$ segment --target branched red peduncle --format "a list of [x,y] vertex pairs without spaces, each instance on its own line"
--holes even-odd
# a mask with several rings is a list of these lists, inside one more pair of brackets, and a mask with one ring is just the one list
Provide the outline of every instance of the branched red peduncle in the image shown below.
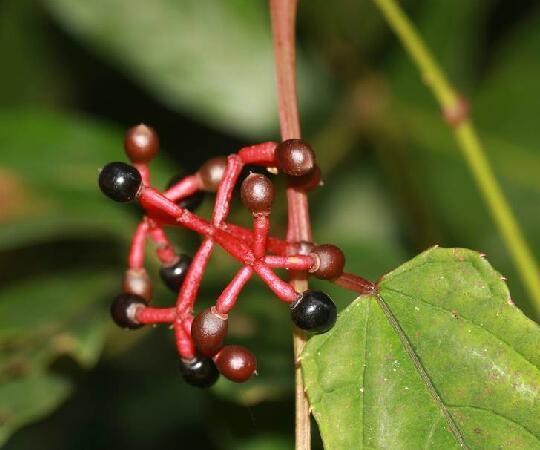
[[[243,288],[252,276],[258,276],[277,297],[289,306],[291,319],[298,328],[294,328],[294,343],[296,390],[296,450],[309,450],[311,445],[309,406],[304,391],[299,359],[306,342],[305,332],[322,333],[329,331],[336,322],[337,308],[331,298],[322,291],[307,289],[307,274],[330,281],[361,294],[373,293],[373,284],[355,275],[344,273],[345,257],[339,248],[331,244],[315,244],[311,242],[312,236],[306,192],[320,185],[320,173],[313,150],[300,136],[295,74],[295,32],[296,0],[270,0],[275,52],[282,143],[266,142],[243,148],[227,157],[216,157],[205,162],[196,173],[182,178],[175,177],[165,192],[160,192],[151,184],[149,164],[160,148],[157,133],[150,127],[139,125],[128,130],[123,146],[133,166],[120,162],[109,163],[100,171],[98,183],[103,193],[113,200],[123,202],[138,200],[146,215],[134,233],[122,288],[123,292],[115,298],[111,306],[112,317],[120,327],[135,329],[147,324],[168,323],[174,329],[182,376],[189,383],[199,387],[209,387],[216,382],[220,374],[235,382],[247,381],[256,371],[256,358],[248,349],[237,345],[223,345],[227,334],[228,315],[234,307]],[[216,245],[221,247],[243,266],[224,289],[214,305],[194,315],[194,307],[207,264]],[[288,175],[288,229],[286,241],[270,235],[270,216],[276,188],[270,178],[262,174],[251,173],[242,180],[241,172],[250,165],[276,169]],[[160,276],[167,287],[177,294],[176,306],[172,308],[151,307],[152,285],[144,266],[146,240],[152,241],[161,264]],[[175,252],[162,226],[177,226],[192,230],[201,235],[202,243],[193,258]],[[252,231],[227,222],[234,188],[240,183],[240,198],[252,216]],[[216,193],[212,218],[208,220],[194,213],[206,191]],[[290,283],[280,279],[273,269],[289,269]]]

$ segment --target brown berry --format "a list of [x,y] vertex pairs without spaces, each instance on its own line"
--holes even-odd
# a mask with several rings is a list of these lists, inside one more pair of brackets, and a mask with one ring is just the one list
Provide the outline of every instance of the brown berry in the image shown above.
[[228,322],[227,317],[219,314],[212,308],[207,308],[197,315],[194,320],[191,327],[191,332],[192,338],[200,353],[206,356],[214,356],[220,349],[228,331]]
[[246,382],[256,371],[256,358],[249,350],[244,347],[237,345],[230,345],[222,348],[214,358],[216,366],[221,374],[230,380],[236,382]]
[[275,189],[271,180],[267,177],[265,175],[252,173],[243,182],[241,186],[241,199],[245,206],[251,211],[255,213],[270,212],[275,196]]
[[321,172],[319,166],[315,165],[314,169],[304,175],[295,177],[289,177],[289,185],[295,189],[307,192],[315,189],[321,185]]
[[124,146],[126,154],[133,163],[147,163],[157,154],[159,147],[159,140],[157,135],[153,129],[143,124],[140,124],[129,129],[125,135]]
[[210,192],[216,192],[223,177],[225,170],[227,166],[227,157],[216,157],[209,160],[202,165],[198,172],[201,180],[203,189]]
[[345,262],[345,257],[342,251],[336,246],[329,244],[325,244],[323,245],[316,245],[313,249],[311,253],[315,257],[317,262],[312,272],[315,277],[322,279],[329,280],[337,278],[343,273]]
[[302,176],[307,174],[315,168],[315,155],[311,147],[304,141],[300,139],[289,139],[278,145],[276,149],[276,162],[279,169],[288,175],[295,176]]
[[130,269],[126,271],[124,276],[123,283],[123,292],[125,293],[138,295],[144,299],[148,302],[150,302],[152,295],[152,285],[149,277],[145,269],[141,268],[142,269]]

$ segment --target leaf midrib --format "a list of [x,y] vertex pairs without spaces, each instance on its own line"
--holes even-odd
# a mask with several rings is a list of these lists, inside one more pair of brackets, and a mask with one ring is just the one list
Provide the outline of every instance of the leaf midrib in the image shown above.
[[367,362],[367,349],[368,345],[367,343],[369,335],[368,332],[369,321],[371,309],[371,302],[368,301],[366,307],[366,317],[364,331],[364,345],[363,360],[364,364],[362,374],[362,395],[361,399],[362,411],[362,444],[363,448],[366,448],[365,440],[366,434],[365,411],[366,398],[366,394],[368,391],[365,386],[366,382],[366,373],[368,365]]
[[412,363],[430,395],[445,419],[455,439],[459,446],[465,449],[469,448],[465,442],[463,434],[454,419],[450,412],[437,391],[432,381],[409,340],[390,308],[378,291],[372,296],[374,297],[393,330],[395,331]]

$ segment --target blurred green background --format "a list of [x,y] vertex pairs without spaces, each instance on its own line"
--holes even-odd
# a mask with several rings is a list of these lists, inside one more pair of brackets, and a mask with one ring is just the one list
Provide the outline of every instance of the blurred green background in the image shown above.
[[[97,190],[98,168],[112,160],[125,160],[122,148],[123,130],[142,121],[157,128],[163,149],[152,170],[156,186],[164,186],[172,175],[194,170],[210,156],[230,153],[246,144],[278,137],[272,53],[266,1],[258,0],[0,0],[0,443],[13,450],[123,448],[138,449],[279,450],[292,448],[293,414],[290,324],[286,309],[256,281],[249,284],[232,319],[230,341],[247,344],[258,356],[260,376],[241,386],[222,381],[209,393],[186,387],[179,376],[172,333],[163,327],[132,332],[115,330],[108,318],[108,302],[119,290],[129,240],[140,212],[132,205],[112,204]],[[315,240],[334,243],[346,250],[348,270],[374,279],[431,245],[462,246],[484,251],[492,264],[507,277],[515,303],[531,316],[530,303],[448,128],[443,124],[438,108],[373,4],[367,0],[304,0],[299,9],[299,76],[302,120],[306,137],[316,149],[326,185],[310,196]],[[497,175],[536,256],[540,256],[540,139],[538,135],[540,62],[540,2],[532,0],[457,0],[451,1],[409,0],[402,2],[455,84],[471,99],[472,113]],[[236,269],[226,254],[217,252],[206,275],[200,296],[202,305],[212,303]],[[190,253],[198,245],[196,236],[177,230],[173,234],[177,248]],[[285,212],[282,200],[274,215],[274,233],[284,234]],[[351,293],[328,287],[340,308],[352,301]],[[159,286],[156,293],[156,304],[170,305],[174,297]],[[243,224],[250,218],[238,207],[232,219]],[[151,257],[150,272],[157,285],[157,262]],[[202,211],[208,215],[212,204],[207,198]]]

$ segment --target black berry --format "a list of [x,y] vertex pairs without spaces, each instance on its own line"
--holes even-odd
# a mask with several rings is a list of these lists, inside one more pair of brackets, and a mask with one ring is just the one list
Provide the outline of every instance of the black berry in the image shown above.
[[162,280],[169,289],[176,293],[178,292],[183,282],[191,263],[192,258],[184,254],[182,254],[170,264],[161,266],[159,273]]
[[199,355],[190,360],[181,360],[180,365],[180,369],[182,376],[186,382],[194,386],[204,388],[210,387],[216,382],[219,377],[219,373],[212,359]]
[[136,329],[143,326],[135,320],[135,315],[138,308],[146,307],[147,303],[143,298],[134,294],[124,293],[117,296],[113,301],[110,308],[110,312],[113,320],[119,327],[132,329]]
[[296,326],[304,330],[315,333],[323,333],[332,328],[336,321],[337,317],[337,310],[335,305],[328,295],[320,291],[312,290],[308,290],[303,293],[301,298],[291,306],[291,317]]
[[99,175],[99,187],[103,193],[113,200],[120,202],[128,202],[134,199],[139,191],[142,183],[142,179],[138,170],[132,166],[121,162],[113,162],[106,165],[101,171]]
[[[176,202],[179,206],[188,210],[192,212],[196,210],[201,204],[206,194],[202,191],[197,191],[197,192],[189,196],[179,200]],[[182,175],[177,175],[172,178],[168,184],[166,189],[170,189],[174,185],[184,178]]]

